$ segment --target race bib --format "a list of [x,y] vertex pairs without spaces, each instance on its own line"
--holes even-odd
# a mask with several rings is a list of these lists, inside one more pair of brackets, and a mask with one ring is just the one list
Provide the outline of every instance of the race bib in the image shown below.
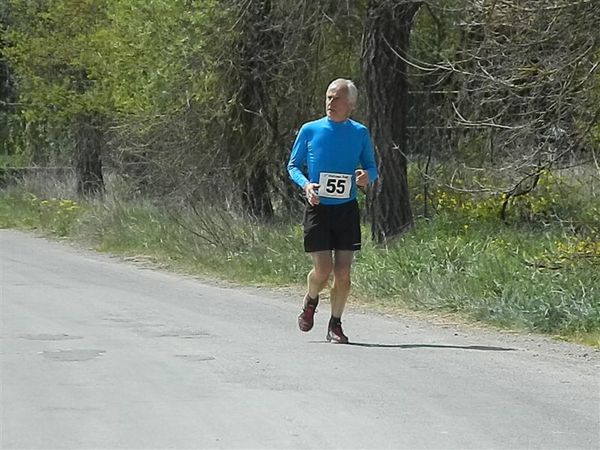
[[352,185],[352,175],[344,174],[320,172],[319,185],[320,185],[318,193],[319,197],[338,198],[349,198]]

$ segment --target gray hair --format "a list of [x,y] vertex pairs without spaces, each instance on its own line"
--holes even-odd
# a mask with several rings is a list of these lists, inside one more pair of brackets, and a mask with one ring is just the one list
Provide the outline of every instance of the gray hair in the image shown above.
[[331,82],[327,89],[328,91],[333,88],[345,87],[347,92],[347,97],[350,105],[355,106],[357,102],[358,98],[358,93],[357,89],[355,85],[352,81],[347,79],[340,78]]

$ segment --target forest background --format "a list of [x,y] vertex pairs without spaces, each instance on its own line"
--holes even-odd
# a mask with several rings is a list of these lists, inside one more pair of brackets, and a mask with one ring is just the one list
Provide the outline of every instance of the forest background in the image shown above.
[[370,126],[381,179],[358,198],[364,211],[364,246],[354,270],[354,301],[390,310],[418,310],[520,330],[533,331],[600,346],[600,166],[597,158],[600,145],[600,2],[593,0],[345,0],[3,0],[0,4],[0,226],[33,229],[86,242],[99,250],[151,259],[171,269],[267,286],[302,286],[309,263],[301,248],[302,194],[289,180],[284,167],[298,126],[324,114],[324,89],[337,77],[352,78],[359,88],[359,105],[353,117]]

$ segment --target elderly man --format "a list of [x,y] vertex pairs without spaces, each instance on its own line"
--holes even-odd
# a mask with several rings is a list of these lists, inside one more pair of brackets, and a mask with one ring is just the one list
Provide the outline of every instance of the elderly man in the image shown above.
[[293,146],[287,168],[292,180],[302,188],[307,200],[304,216],[304,250],[311,256],[313,267],[307,276],[308,288],[298,320],[299,329],[306,332],[312,329],[320,292],[326,285],[333,270],[333,284],[330,292],[331,314],[326,339],[334,343],[348,343],[348,339],[342,330],[341,319],[351,287],[350,274],[354,251],[361,250],[360,214],[356,198],[358,186],[362,187],[378,178],[370,134],[365,126],[349,118],[357,100],[357,89],[351,80],[337,79],[328,86],[326,93],[326,117],[306,123],[300,129]]

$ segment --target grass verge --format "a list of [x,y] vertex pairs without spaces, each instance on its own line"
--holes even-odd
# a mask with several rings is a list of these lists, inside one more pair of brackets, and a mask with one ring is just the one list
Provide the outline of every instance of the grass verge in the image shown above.
[[[421,220],[414,229],[384,248],[373,245],[365,231],[363,251],[358,254],[353,276],[354,296],[361,301],[384,307],[454,314],[464,318],[508,329],[536,332],[600,347],[600,244],[594,235],[579,235],[566,232],[562,227],[509,226],[492,221],[470,221],[464,225],[456,216],[442,214],[434,221]],[[300,225],[287,223],[264,225],[237,217],[225,211],[208,208],[199,213],[179,209],[176,214],[148,203],[125,204],[110,200],[99,203],[77,203],[71,199],[38,197],[15,188],[0,192],[0,227],[35,230],[84,242],[103,252],[148,258],[173,270],[214,276],[232,281],[270,286],[301,286],[311,265],[301,249],[302,233]]]

